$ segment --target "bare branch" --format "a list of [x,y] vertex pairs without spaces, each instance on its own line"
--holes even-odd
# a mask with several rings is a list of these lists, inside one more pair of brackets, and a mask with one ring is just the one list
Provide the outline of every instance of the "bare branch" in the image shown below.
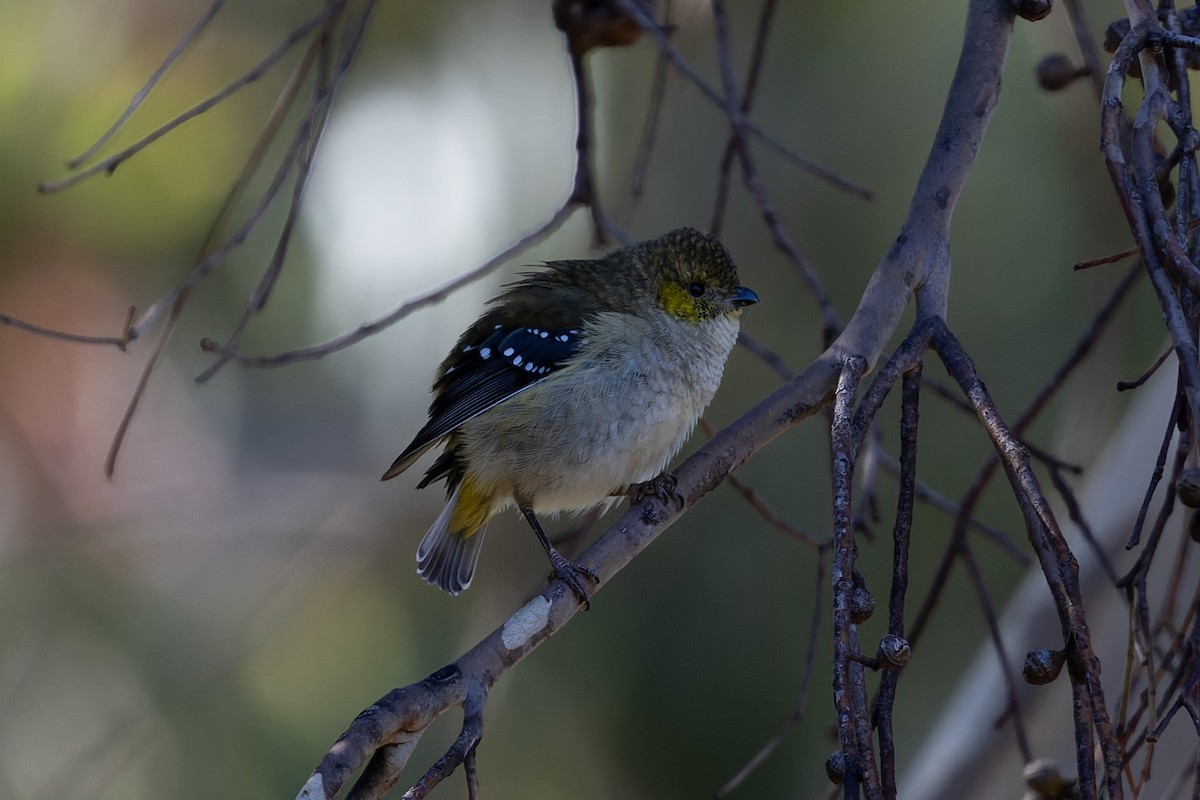
[[139,91],[133,97],[127,107],[109,129],[99,137],[95,143],[82,153],[67,162],[67,169],[75,170],[95,156],[121,129],[141,105],[173,64],[200,35],[225,4],[225,0],[214,0],[193,26],[180,40]]
[[[650,34],[675,68],[698,88],[705,97],[725,111],[726,99],[695,70],[671,43],[664,30],[636,0],[617,0],[620,6]],[[774,139],[757,126],[738,115],[731,122],[766,142],[783,154],[797,165],[833,186],[868,198],[872,195],[867,189],[803,156]]]
[[856,547],[852,522],[852,489],[857,450],[853,410],[858,380],[865,367],[865,361],[860,356],[846,359],[840,374],[835,395],[832,429],[832,455],[834,542],[832,568],[833,592],[833,698],[836,710],[844,784],[848,796],[855,796],[860,785],[869,800],[883,797],[871,738],[866,698],[861,679],[862,666],[854,657],[860,655],[855,630],[857,622],[854,599]]
[[351,346],[390,327],[419,309],[438,303],[460,288],[483,278],[492,273],[514,256],[541,241],[561,226],[576,208],[569,200],[561,206],[547,219],[522,235],[499,253],[477,267],[454,278],[427,292],[409,300],[381,317],[360,325],[358,329],[313,346],[268,356],[253,356],[226,349],[210,339],[201,340],[201,348],[248,367],[276,367],[304,361],[317,360]]
[[111,441],[104,465],[105,476],[111,479],[115,472],[116,462],[132,419],[145,392],[151,375],[169,340],[188,298],[188,292],[178,295],[160,337],[143,368],[135,385],[134,390]]
[[[901,443],[900,484],[897,494],[897,507],[893,531],[893,567],[888,610],[888,634],[903,639],[906,634],[904,616],[909,576],[908,570],[916,488],[920,381],[921,365],[918,361],[914,368],[903,374],[900,433]],[[873,715],[879,734],[881,786],[885,799],[894,800],[898,796],[895,766],[895,744],[892,725],[892,712],[901,670],[887,670],[882,676]]]
[[321,10],[294,28],[281,44],[251,69],[213,95],[177,116],[118,153],[65,179],[41,184],[38,189],[44,193],[61,191],[99,173],[111,174],[123,163],[151,144],[192,119],[204,113],[263,76],[293,47],[335,14],[340,12],[348,0],[329,0]]
[[[730,122],[731,131],[721,167],[721,178],[718,188],[718,202],[713,221],[713,231],[718,231],[725,204],[725,191],[731,159],[736,154],[742,167],[743,181],[755,200],[778,248],[785,253],[808,285],[823,321],[823,340],[826,344],[842,329],[828,293],[814,267],[800,252],[784,229],[778,214],[753,164],[745,138],[747,127],[745,116],[750,107],[757,80],[749,81],[741,103],[737,102],[732,50],[724,4],[721,0],[713,0],[712,4],[717,42],[717,48],[725,98],[725,110]],[[764,8],[765,21],[759,27],[760,37],[765,36],[766,24],[774,4],[769,2]],[[765,43],[761,38],[755,50],[761,54]]]
[[112,346],[124,351],[130,339],[128,335],[134,309],[131,307],[125,318],[124,333],[120,336],[101,336],[78,334],[67,332],[38,325],[7,314],[0,313],[0,325],[5,325],[41,336],[81,344]]
[[[631,193],[635,199],[643,196],[646,177],[656,142],[665,93],[669,62],[665,53],[660,50],[657,58],[650,100],[650,107],[644,124],[640,143],[635,160]],[[670,0],[664,2],[664,28],[670,29],[672,8]],[[714,236],[718,233],[716,229],[712,229]]]
[[[1121,779],[1122,755],[1110,721],[1099,676],[1100,664],[1093,651],[1080,590],[1078,566],[1030,467],[1028,454],[998,414],[986,388],[976,373],[972,362],[948,328],[940,324],[932,339],[947,370],[969,398],[1000,457],[1026,521],[1028,534],[1055,602],[1065,641],[1069,643],[1069,662],[1082,691],[1086,693],[1086,708],[1099,738],[1105,765],[1105,783],[1109,798],[1115,799],[1124,797]],[[1091,772],[1090,738],[1092,727],[1086,728],[1087,742],[1081,740],[1084,730],[1078,727],[1076,742],[1081,780]]]
[[[370,0],[354,25],[348,25],[343,40],[344,51],[340,55],[335,73],[331,75],[330,38],[328,34],[316,38],[277,100],[274,111],[235,187],[240,190],[254,171],[313,65],[319,61],[320,65],[309,110],[298,129],[296,139],[299,149],[291,201],[273,253],[239,320],[223,347],[226,352],[234,349],[252,316],[264,309],[272,290],[281,273],[319,145],[325,129],[337,89],[353,63],[359,49],[374,7],[374,0]],[[229,359],[219,357],[195,379],[198,383],[207,382]]]
[[1034,759],[1021,709],[1014,673],[1001,632],[997,615],[983,577],[969,544],[964,542],[961,553],[961,558],[975,591],[986,622],[992,645],[1000,662],[1009,704],[1009,717],[1012,722],[1014,735],[1024,763],[1029,763]]

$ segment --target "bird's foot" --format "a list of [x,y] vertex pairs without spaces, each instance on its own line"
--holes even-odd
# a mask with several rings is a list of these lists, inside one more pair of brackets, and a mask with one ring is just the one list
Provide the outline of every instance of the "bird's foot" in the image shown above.
[[684,504],[684,498],[678,493],[676,476],[669,472],[665,472],[643,483],[630,484],[627,490],[631,507],[639,504],[648,497],[653,496],[659,499],[663,504],[676,509],[681,509]]
[[588,567],[568,559],[560,554],[556,549],[550,552],[550,559],[553,570],[553,577],[560,579],[571,589],[582,602],[582,606],[585,611],[590,609],[590,593],[584,581],[585,577],[594,584],[599,582],[599,577],[596,572]]

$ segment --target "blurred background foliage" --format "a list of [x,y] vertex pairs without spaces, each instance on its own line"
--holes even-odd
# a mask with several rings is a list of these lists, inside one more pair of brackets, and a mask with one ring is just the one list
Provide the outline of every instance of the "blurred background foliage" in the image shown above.
[[[418,679],[460,654],[541,586],[544,557],[516,516],[494,522],[480,577],[466,595],[450,599],[415,578],[412,551],[441,502],[440,493],[376,480],[421,422],[434,365],[505,277],[499,274],[330,359],[266,372],[228,367],[203,386],[191,380],[210,363],[195,343],[228,334],[270,253],[279,213],[198,290],[148,390],[111,482],[101,472],[106,451],[153,336],[121,353],[0,330],[0,797],[12,798],[291,797],[351,716],[391,688]],[[282,281],[242,345],[265,354],[341,334],[481,261],[550,213],[570,188],[574,123],[570,73],[546,0],[500,3],[380,3],[361,58],[338,100]],[[791,712],[799,688],[814,596],[815,553],[771,529],[730,490],[720,489],[628,567],[578,620],[495,686],[478,760],[489,798],[706,797],[740,768]],[[292,62],[148,149],[114,173],[47,197],[35,189],[103,132],[208,2],[0,0],[6,46],[0,50],[0,310],[49,327],[116,336],[130,304],[144,310],[188,269]],[[1099,157],[1096,99],[1084,81],[1054,96],[1037,89],[1032,66],[1049,51],[1074,51],[1064,15],[1033,25],[1018,21],[1000,104],[956,216],[951,324],[974,356],[1002,411],[1013,417],[1066,353],[1125,267],[1072,273],[1072,263],[1127,248],[1129,242]],[[784,225],[825,278],[843,321],[896,233],[932,139],[959,49],[965,5],[920,0],[906,4],[784,3],[778,13],[752,119],[792,147],[874,189],[871,203],[837,191],[760,146],[756,158]],[[648,104],[657,49],[650,41],[588,56],[596,86],[597,168],[606,212],[636,240],[682,224],[708,227],[727,126],[721,113],[673,73],[644,197],[631,198],[632,169]],[[1113,383],[1137,376],[1161,347],[1156,306],[1143,285],[1095,357],[1034,429],[1031,439],[1083,464],[1097,452],[1122,406]],[[117,148],[225,84],[271,49],[317,3],[231,2],[134,119]],[[816,308],[737,181],[723,238],[763,303],[745,316],[745,328],[798,369],[822,349]],[[958,574],[900,688],[901,759],[913,755],[948,686],[947,664],[960,665],[987,637],[972,590]],[[791,521],[821,537],[828,533],[828,436],[815,418],[766,450],[738,473]],[[821,797],[825,756],[835,748],[824,633],[805,720],[734,797]],[[980,431],[943,402],[924,400],[921,480],[954,498],[988,452]],[[719,428],[778,384],[773,371],[739,349],[707,420]],[[718,85],[708,4],[675,0],[676,46]],[[911,604],[921,599],[950,527],[944,515],[920,509]],[[584,212],[509,268],[589,253],[590,228]],[[888,477],[874,543],[862,547],[863,570],[882,603],[890,567]],[[458,729],[448,714],[425,736],[411,764],[412,778],[443,751]],[[1022,569],[983,543],[990,588],[1002,599]],[[758,3],[731,5],[733,42],[744,70]],[[1015,506],[1002,490],[989,493],[984,516],[1024,540]],[[1116,1],[1089,4],[1095,31],[1122,12]],[[885,630],[880,614],[863,628],[866,641]],[[435,796],[466,796],[457,776]]]

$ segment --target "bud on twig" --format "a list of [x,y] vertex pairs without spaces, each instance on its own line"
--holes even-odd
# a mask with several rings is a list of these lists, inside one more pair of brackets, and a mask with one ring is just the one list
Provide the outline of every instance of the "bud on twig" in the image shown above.
[[1029,790],[1025,795],[1024,800],[1077,800],[1079,796],[1077,781],[1063,777],[1057,765],[1049,759],[1038,759],[1027,764],[1024,770],[1025,783]]
[[1188,507],[1195,508],[1200,507],[1200,468],[1192,468],[1182,469],[1176,482],[1176,491],[1181,502]]
[[642,30],[638,22],[614,0],[553,0],[552,11],[556,27],[566,34],[571,51],[580,56],[596,47],[622,46],[632,44],[640,38]]
[[1035,22],[1044,18],[1049,14],[1052,9],[1052,4],[1051,0],[1010,0],[1010,9],[1015,15],[1019,16],[1028,21]]
[[870,619],[874,611],[875,601],[869,590],[863,584],[857,584],[852,590],[850,600],[850,617],[853,624],[860,624]]
[[865,622],[872,616],[875,605],[875,599],[865,584],[865,580],[856,568],[852,574],[852,588],[849,600],[851,622],[856,625]]
[[911,646],[907,640],[894,634],[886,634],[881,640],[879,644],[876,657],[880,666],[886,669],[898,669],[904,667],[911,655]]
[[832,783],[839,786],[843,785],[844,781],[847,758],[845,751],[838,750],[828,756],[825,762],[825,767],[827,775]]
[[1026,682],[1033,685],[1047,685],[1057,678],[1066,659],[1065,651],[1040,648],[1027,653],[1023,667],[1023,677]]

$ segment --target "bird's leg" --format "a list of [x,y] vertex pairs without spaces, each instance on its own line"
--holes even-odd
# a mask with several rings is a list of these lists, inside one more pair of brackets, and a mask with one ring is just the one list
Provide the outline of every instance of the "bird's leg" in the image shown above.
[[583,603],[584,610],[590,609],[590,596],[581,576],[585,576],[594,582],[598,582],[599,578],[594,571],[585,566],[567,559],[552,545],[530,506],[522,504],[520,509],[544,548],[552,566],[554,576],[560,579],[570,587]]
[[[566,550],[566,556],[578,551],[581,541],[590,532],[597,520],[601,517],[605,510],[604,505],[597,505],[586,512],[569,528],[559,532],[552,538],[552,542],[561,552]],[[623,493],[613,496],[625,496]]]
[[671,472],[665,472],[647,481],[629,485],[624,492],[629,496],[631,506],[636,505],[649,496],[655,496],[666,505],[679,509],[683,507],[684,499],[677,491],[677,478]]

